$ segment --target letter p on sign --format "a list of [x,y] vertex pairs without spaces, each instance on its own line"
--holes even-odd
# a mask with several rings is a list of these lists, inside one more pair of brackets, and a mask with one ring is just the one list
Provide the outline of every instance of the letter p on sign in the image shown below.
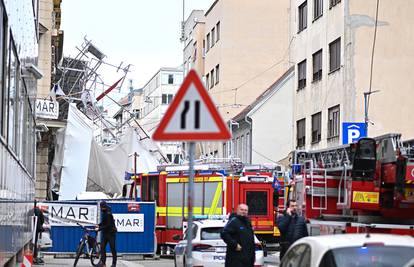
[[364,137],[368,137],[367,136],[366,126],[365,123],[356,123],[344,122],[342,125],[343,140],[343,144],[348,144],[353,143]]

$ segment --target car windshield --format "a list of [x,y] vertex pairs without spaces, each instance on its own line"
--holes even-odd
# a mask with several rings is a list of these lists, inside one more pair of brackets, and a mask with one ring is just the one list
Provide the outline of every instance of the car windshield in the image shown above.
[[208,228],[202,228],[201,231],[201,240],[214,240],[221,239],[220,234],[223,228],[224,227],[210,227]]
[[414,247],[394,246],[369,246],[367,247],[353,247],[339,248],[328,251],[324,256],[320,265],[318,266],[323,267],[385,267],[399,267],[404,266],[410,262],[414,257]]

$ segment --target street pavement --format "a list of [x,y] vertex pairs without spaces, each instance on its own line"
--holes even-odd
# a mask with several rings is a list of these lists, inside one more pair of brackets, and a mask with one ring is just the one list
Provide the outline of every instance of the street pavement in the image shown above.
[[[119,259],[116,266],[123,267],[169,267],[174,266],[173,258],[161,258],[159,259],[148,259],[136,261],[128,261]],[[44,256],[45,265],[42,266],[52,267],[69,266],[73,266],[74,258],[55,258],[49,255]],[[278,253],[274,254],[269,254],[265,259],[265,267],[275,267],[279,266]],[[80,259],[77,266],[82,267],[91,267],[90,259]],[[108,257],[107,260],[107,266],[110,266],[112,262],[112,258]]]

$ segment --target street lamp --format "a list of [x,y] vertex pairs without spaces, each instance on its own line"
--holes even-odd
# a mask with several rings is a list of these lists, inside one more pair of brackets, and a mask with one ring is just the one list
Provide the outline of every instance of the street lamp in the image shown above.
[[[364,94],[364,117],[366,129],[366,133],[368,137],[368,125],[370,121],[368,115],[368,106],[369,96],[372,94],[380,92],[380,90],[376,90],[374,91],[370,91],[362,93]],[[375,124],[373,123],[371,122],[371,124]]]

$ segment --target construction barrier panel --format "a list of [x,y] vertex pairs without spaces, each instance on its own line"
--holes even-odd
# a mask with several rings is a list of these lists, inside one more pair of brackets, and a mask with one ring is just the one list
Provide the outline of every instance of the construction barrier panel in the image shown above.
[[[95,201],[62,201],[44,202],[37,204],[44,212],[46,223],[51,224],[51,230],[52,248],[48,249],[45,253],[75,253],[84,230],[76,224],[79,223],[87,227],[92,227],[99,223],[101,218],[99,205],[101,201],[97,200]],[[155,214],[156,207],[154,202],[142,202],[115,200],[105,200],[112,211],[118,231],[116,235],[116,246],[118,254],[155,254],[156,250],[155,229]],[[101,242],[100,235],[97,242]],[[106,250],[109,251],[109,244]]]

